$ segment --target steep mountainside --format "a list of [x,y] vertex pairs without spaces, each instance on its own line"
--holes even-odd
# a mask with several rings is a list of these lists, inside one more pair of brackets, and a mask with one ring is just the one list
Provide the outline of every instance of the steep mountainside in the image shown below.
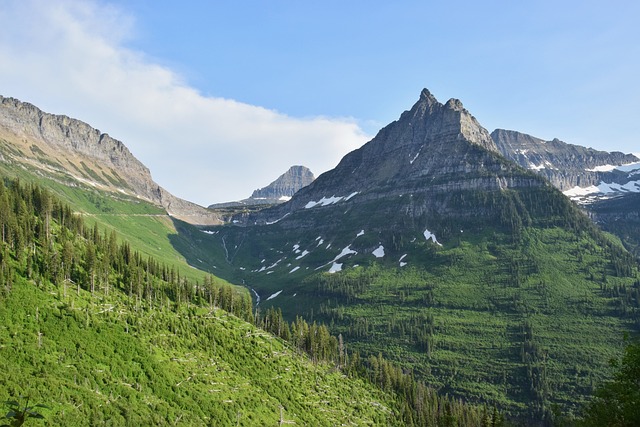
[[524,167],[535,171],[550,180],[552,184],[570,196],[578,197],[598,194],[611,196],[613,193],[618,195],[628,192],[640,192],[640,159],[632,154],[626,154],[619,152],[605,152],[566,143],[558,140],[546,141],[519,132],[498,129],[491,133],[492,138],[503,155]]
[[[5,187],[4,177],[0,181],[0,387],[0,401],[27,399],[30,404],[45,404],[49,408],[40,410],[48,425],[162,425],[201,426],[298,424],[331,426],[347,421],[360,425],[407,425],[394,393],[386,393],[364,378],[343,375],[334,362],[329,363],[328,345],[337,350],[337,341],[322,328],[299,321],[301,328],[293,330],[301,343],[297,347],[251,324],[254,320],[250,297],[208,276],[201,282],[190,282],[157,260],[140,256],[126,241],[118,245],[116,234],[85,226],[84,221],[42,188],[11,182]],[[442,400],[434,403],[474,416],[479,427],[480,411],[468,411],[460,405]],[[314,355],[313,363],[302,351],[308,341],[324,353]],[[445,414],[432,413],[434,420]],[[315,332],[325,340],[318,342]]]
[[248,206],[253,206],[278,204],[288,201],[297,191],[313,182],[315,178],[312,172],[304,166],[292,166],[291,168],[266,187],[255,190],[249,198],[234,202],[229,202],[210,205],[208,209],[234,208]]
[[346,155],[338,165],[295,194],[289,202],[262,211],[236,215],[232,225],[206,230],[216,244],[210,250],[220,256],[221,275],[251,287],[262,309],[278,305],[291,320],[300,314],[327,322],[365,355],[385,355],[450,395],[496,404],[529,423],[551,420],[553,404],[571,417],[590,393],[592,385],[608,376],[607,361],[619,351],[622,332],[640,326],[638,264],[629,253],[595,227],[591,221],[547,180],[503,157],[487,131],[454,98],[442,105],[425,89],[417,103],[361,148]]
[[552,184],[558,188],[588,211],[592,219],[604,229],[618,236],[629,250],[640,257],[640,231],[638,220],[638,212],[640,208],[640,159],[635,155],[616,152],[604,152],[562,142],[558,140],[546,141],[514,131],[494,130],[492,137],[503,155],[524,167],[533,170],[550,180]]
[[[489,134],[463,106],[459,100],[451,99],[443,106],[425,89],[412,109],[403,113],[399,120],[382,129],[373,140],[344,157],[336,168],[322,175],[311,184],[298,192],[289,203],[243,218],[246,224],[268,224],[291,215],[281,222],[282,227],[295,228],[305,225],[313,213],[331,211],[342,212],[356,206],[367,205],[375,206],[376,217],[388,216],[381,225],[386,230],[399,221],[404,222],[408,220],[425,223],[429,220],[457,215],[477,218],[491,212],[485,210],[464,212],[456,208],[456,196],[462,192],[491,192],[519,188],[542,188],[547,185],[537,177],[502,158]],[[301,221],[294,221],[295,213],[300,213]],[[323,227],[322,221],[313,225]]]
[[25,168],[70,186],[87,186],[111,193],[116,196],[130,196],[148,201],[165,209],[171,216],[196,224],[217,224],[221,221],[216,215],[202,207],[175,197],[154,182],[148,169],[131,154],[124,144],[80,121],[66,116],[47,114],[31,104],[0,96],[0,161]]

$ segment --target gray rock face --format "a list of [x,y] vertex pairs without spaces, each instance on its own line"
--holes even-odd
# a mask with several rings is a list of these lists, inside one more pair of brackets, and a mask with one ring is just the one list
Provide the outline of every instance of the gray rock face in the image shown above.
[[64,116],[45,113],[31,104],[0,96],[0,135],[3,161],[10,161],[29,166],[48,176],[63,180],[67,184],[78,183],[119,194],[126,194],[144,199],[163,207],[172,215],[180,219],[197,224],[215,224],[221,221],[204,208],[176,197],[165,190],[152,180],[150,172],[127,148],[123,143],[81,121]]
[[251,199],[264,199],[278,201],[287,200],[293,196],[298,191],[302,188],[312,183],[315,179],[314,175],[309,169],[304,166],[293,166],[287,171],[267,186],[263,188],[255,190],[251,195]]
[[249,198],[238,201],[220,203],[209,205],[207,209],[231,209],[248,207],[257,209],[276,204],[280,204],[290,200],[293,195],[302,188],[308,185],[314,181],[315,177],[311,171],[305,166],[292,166],[290,169],[266,187],[255,190]]
[[610,171],[598,170],[598,167],[609,165],[617,166],[640,161],[635,155],[618,152],[605,152],[566,143],[557,139],[547,141],[514,131],[498,129],[492,132],[491,136],[499,150],[504,156],[525,168],[534,170],[539,174],[550,180],[553,185],[563,191],[577,187],[588,187],[603,182],[624,184],[629,181],[628,174],[621,171],[612,170]]
[[[455,209],[451,198],[456,192],[473,191],[500,191],[509,189],[547,186],[544,181],[503,158],[489,134],[463,106],[459,100],[452,99],[444,104],[438,102],[426,88],[416,104],[396,121],[385,127],[368,143],[344,157],[336,168],[318,177],[312,184],[302,189],[286,204],[235,220],[249,224],[273,223],[292,213],[325,208],[329,206],[347,209],[349,205],[368,203],[388,206],[388,212],[379,211],[380,215],[396,215],[401,212],[411,218],[448,215],[454,212],[458,215],[474,215],[478,212],[465,213]],[[306,226],[289,218],[281,226]]]

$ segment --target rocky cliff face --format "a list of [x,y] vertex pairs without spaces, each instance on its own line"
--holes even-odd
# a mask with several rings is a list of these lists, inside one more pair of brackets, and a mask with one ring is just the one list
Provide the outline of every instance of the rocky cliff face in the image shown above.
[[312,172],[304,166],[292,166],[290,169],[267,186],[263,188],[255,190],[251,195],[251,199],[263,199],[281,201],[289,200],[297,191],[313,182],[315,178]]
[[4,162],[11,162],[36,170],[42,174],[70,185],[86,185],[116,194],[125,194],[144,199],[165,208],[169,214],[186,221],[197,224],[218,224],[220,220],[204,208],[173,196],[153,181],[148,168],[135,158],[123,143],[93,128],[84,122],[64,116],[45,113],[31,104],[0,96],[0,154]]
[[238,201],[214,204],[207,207],[210,209],[219,209],[249,207],[259,208],[264,206],[283,203],[289,200],[297,191],[313,182],[316,178],[311,171],[305,166],[292,166],[289,170],[265,187],[255,190],[249,198]]
[[548,185],[534,174],[520,168],[500,155],[498,148],[489,134],[463,106],[459,100],[452,99],[443,104],[438,102],[426,88],[410,111],[405,111],[398,120],[383,128],[373,140],[345,156],[336,168],[320,176],[310,185],[302,189],[286,204],[252,215],[234,219],[243,224],[268,224],[286,218],[281,227],[309,226],[313,222],[300,216],[295,222],[292,213],[318,211],[330,206],[342,212],[351,206],[369,204],[376,205],[377,215],[389,215],[386,227],[395,221],[450,215],[467,216],[482,215],[481,208],[474,212],[459,209],[457,198],[466,192],[498,192],[510,189],[543,187]]
[[635,155],[618,152],[604,152],[576,145],[568,144],[557,139],[547,141],[514,131],[498,129],[492,132],[491,136],[501,153],[506,157],[524,167],[534,171],[550,180],[552,184],[564,192],[577,187],[585,188],[598,185],[603,182],[610,183],[625,184],[629,182],[629,174],[614,167],[624,165],[640,161]]

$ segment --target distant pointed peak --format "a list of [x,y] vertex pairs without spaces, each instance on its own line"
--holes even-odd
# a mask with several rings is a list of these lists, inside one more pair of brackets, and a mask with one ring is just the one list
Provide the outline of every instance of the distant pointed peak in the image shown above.
[[435,97],[428,89],[424,88],[421,93],[420,96],[420,101],[426,101],[430,104],[434,104],[439,102],[437,100]]
[[462,103],[459,99],[454,98],[450,98],[445,105],[445,108],[451,109],[457,111],[463,111],[464,107]]

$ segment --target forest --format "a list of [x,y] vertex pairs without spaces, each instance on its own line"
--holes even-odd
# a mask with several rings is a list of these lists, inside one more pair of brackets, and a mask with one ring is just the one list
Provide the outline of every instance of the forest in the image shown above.
[[[327,326],[299,318],[287,323],[279,309],[254,310],[249,293],[203,273],[202,281],[189,281],[179,270],[142,255],[112,232],[101,231],[98,225],[88,226],[84,219],[42,187],[17,180],[1,180],[0,185],[0,225],[2,237],[0,256],[0,355],[0,400],[17,403],[22,396],[53,409],[40,411],[52,422],[70,425],[101,422],[167,424],[171,420],[199,426],[205,419],[211,425],[254,425],[261,416],[241,417],[251,408],[236,411],[200,396],[179,391],[179,385],[168,385],[173,373],[156,358],[160,354],[172,361],[188,360],[194,352],[212,360],[223,353],[229,362],[228,369],[241,371],[253,365],[252,380],[261,393],[266,392],[293,412],[294,407],[299,420],[319,419],[319,414],[301,404],[286,386],[267,384],[253,353],[260,339],[268,340],[270,352],[288,354],[307,361],[282,365],[275,375],[282,376],[298,363],[298,372],[311,370],[314,380],[304,386],[316,390],[320,385],[337,375],[349,378],[349,387],[358,387],[392,405],[381,415],[356,405],[335,414],[336,419],[353,419],[358,416],[391,425],[459,425],[478,426],[501,425],[505,420],[496,408],[463,403],[460,399],[442,395],[408,371],[392,364],[380,354],[363,356],[349,348],[342,335],[333,336]],[[202,374],[195,367],[188,381]],[[65,375],[63,366],[73,370],[72,378]],[[192,408],[193,413],[184,416],[184,408]],[[254,336],[249,344],[242,337]]]

